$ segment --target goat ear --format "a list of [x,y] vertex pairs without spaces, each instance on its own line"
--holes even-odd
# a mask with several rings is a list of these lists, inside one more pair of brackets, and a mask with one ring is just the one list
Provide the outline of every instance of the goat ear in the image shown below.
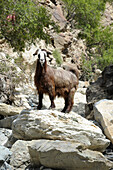
[[34,52],[33,56],[37,55],[39,50],[37,49],[35,53]]
[[48,56],[52,54],[52,53],[47,51],[47,57],[50,58],[50,56]]

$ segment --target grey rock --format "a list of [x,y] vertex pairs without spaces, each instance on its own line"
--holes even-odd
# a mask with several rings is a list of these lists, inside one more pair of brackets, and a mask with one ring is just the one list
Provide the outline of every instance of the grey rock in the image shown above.
[[1,128],[0,129],[0,145],[4,146],[7,142],[12,133],[12,130]]
[[37,167],[39,167],[42,165],[46,167],[51,168],[67,170],[100,170],[105,169],[103,170],[108,170],[113,167],[113,163],[107,160],[100,152],[94,151],[87,149],[82,150],[82,148],[81,144],[77,143],[76,144],[72,142],[62,141],[43,140],[39,140],[37,141],[33,141],[31,145],[29,145],[29,151],[31,159],[31,163]]
[[4,103],[0,103],[0,115],[7,116],[13,116],[19,114],[23,109],[23,107],[19,107],[8,105]]
[[61,29],[64,29],[67,23],[67,21],[63,14],[62,10],[61,5],[58,5],[54,7],[53,12],[53,16],[54,20],[58,23]]
[[0,170],[12,170],[12,167],[6,162],[2,163],[0,163]]
[[13,144],[18,140],[11,134],[11,135],[8,139],[4,146],[8,148],[11,148]]
[[97,122],[101,124],[99,125],[101,125],[105,135],[106,135],[109,140],[110,138],[110,140],[112,143],[113,145],[113,100],[109,100],[105,99],[106,100],[100,100],[99,102],[95,103],[94,108],[94,117],[96,121],[99,121]]
[[[0,74],[0,102],[3,102],[8,104],[12,104],[14,100],[13,95],[15,89],[14,85],[11,81],[11,79],[8,73],[7,77],[5,74],[5,76]],[[5,56],[4,57],[5,59]]]
[[21,169],[19,170],[23,169],[22,170],[26,168],[29,164],[30,162],[30,158],[27,145],[30,144],[30,141],[23,141],[19,140],[15,142],[11,149],[12,154],[11,157],[10,161],[10,165],[16,169]]
[[5,118],[0,120],[0,128],[7,128],[11,129],[12,125],[12,122],[16,119],[18,115],[13,116],[5,117]]
[[3,163],[9,161],[10,158],[12,153],[9,149],[5,147],[0,145],[0,163]]

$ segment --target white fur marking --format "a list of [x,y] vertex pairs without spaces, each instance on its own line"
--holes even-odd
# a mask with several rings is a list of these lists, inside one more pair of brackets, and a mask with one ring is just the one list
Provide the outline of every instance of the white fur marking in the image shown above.
[[42,67],[45,62],[45,55],[47,58],[47,54],[46,51],[43,51],[40,49],[39,48],[38,55],[40,55],[40,59],[39,60],[41,64]]

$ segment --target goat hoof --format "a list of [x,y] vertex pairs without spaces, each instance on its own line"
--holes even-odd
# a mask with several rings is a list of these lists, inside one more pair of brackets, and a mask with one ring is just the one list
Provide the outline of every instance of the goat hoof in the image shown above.
[[67,113],[69,113],[71,111],[64,109],[60,112]]
[[37,110],[41,110],[42,106],[39,106],[38,104],[37,109]]
[[56,107],[54,106],[50,106],[49,109],[54,109]]
[[56,108],[54,107],[49,107],[50,110],[54,110]]
[[67,110],[63,113],[69,113],[71,111]]
[[64,108],[61,112],[65,113],[65,112]]

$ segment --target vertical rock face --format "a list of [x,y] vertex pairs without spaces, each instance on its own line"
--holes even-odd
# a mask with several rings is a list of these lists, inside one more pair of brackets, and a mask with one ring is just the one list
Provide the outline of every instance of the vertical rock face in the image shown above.
[[[11,81],[10,76],[8,76],[10,77],[6,76],[0,74],[0,102],[3,102],[8,104],[12,104],[14,100],[13,95],[13,94],[15,90],[13,83]],[[0,57],[1,59],[1,54]],[[4,58],[6,57],[5,55]]]
[[100,100],[99,102],[95,103],[94,108],[94,116],[95,120],[99,122],[101,125],[103,129],[104,133],[107,137],[108,138],[109,138],[113,145],[113,100]]
[[87,102],[86,109],[87,107],[86,114],[88,114],[87,110],[89,109],[89,114],[93,109],[93,104],[102,99],[113,99],[113,65],[112,65],[105,67],[105,68],[103,72],[102,71],[102,76],[98,78],[98,80],[89,86],[86,91],[86,98]]
[[106,66],[103,72],[102,73],[102,86],[105,87],[107,92],[109,96],[113,95],[113,65],[111,65],[107,67]]
[[39,165],[44,165],[45,167],[49,167],[57,169],[61,169],[70,170],[68,169],[75,170],[95,170],[99,169],[102,170],[107,170],[113,166],[113,164],[105,158],[102,154],[96,151],[92,151],[87,149],[85,150],[81,150],[81,148],[82,148],[80,143],[76,143],[76,144],[72,142],[58,141],[60,140],[55,141],[43,140],[39,140],[37,141],[33,141],[31,145],[29,147],[29,151],[31,159],[31,163],[37,167],[41,166]]
[[21,113],[16,120],[14,120],[12,127],[13,135],[15,138],[20,139],[28,140],[35,139],[49,139],[56,140],[71,141],[77,143],[77,142],[82,144],[85,148],[89,148],[95,150],[104,151],[105,149],[109,144],[109,140],[106,139],[102,132],[100,128],[95,125],[84,118],[80,116],[75,113],[71,114],[66,114],[56,111],[49,110],[45,110],[35,111],[37,110],[32,111],[26,110]]
[[62,10],[61,5],[58,5],[54,7],[53,10],[52,14],[55,21],[56,22],[59,24],[60,28],[61,29],[65,28],[67,21],[63,14]]

